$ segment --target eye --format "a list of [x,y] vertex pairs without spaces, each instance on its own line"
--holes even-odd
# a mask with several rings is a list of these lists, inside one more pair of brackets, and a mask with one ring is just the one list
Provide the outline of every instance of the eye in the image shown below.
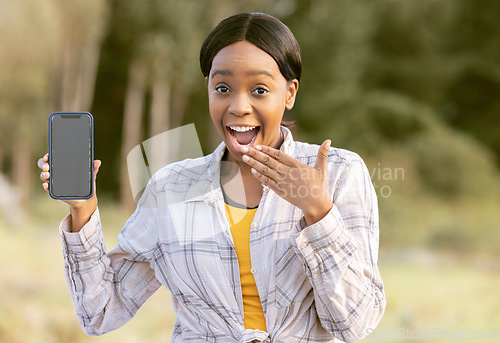
[[264,95],[268,93],[268,90],[266,88],[262,87],[259,87],[255,89],[254,92],[259,95]]
[[229,88],[227,86],[223,85],[219,85],[215,87],[215,90],[220,93],[227,93],[229,92]]

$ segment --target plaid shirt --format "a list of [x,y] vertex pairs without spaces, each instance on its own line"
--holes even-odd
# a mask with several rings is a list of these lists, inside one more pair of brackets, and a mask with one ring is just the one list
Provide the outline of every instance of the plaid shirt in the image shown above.
[[[250,240],[252,270],[261,300],[268,332],[244,328],[243,305],[237,258],[229,226],[225,216],[223,195],[220,186],[220,166],[225,147],[222,142],[212,154],[171,164],[158,171],[151,179],[135,211],[120,233],[117,247],[106,253],[98,209],[79,233],[70,233],[71,217],[66,217],[60,226],[65,262],[66,278],[79,319],[87,335],[98,335],[120,327],[133,317],[142,304],[162,285],[171,291],[176,318],[171,342],[351,342],[362,338],[380,322],[386,304],[382,281],[377,267],[379,234],[377,199],[366,166],[359,156],[346,150],[331,148],[328,157],[330,192],[334,205],[325,218],[306,228],[301,210],[287,202],[266,186],[251,227]],[[289,130],[283,127],[284,141],[280,150],[304,163],[314,166],[319,146],[294,141]]]

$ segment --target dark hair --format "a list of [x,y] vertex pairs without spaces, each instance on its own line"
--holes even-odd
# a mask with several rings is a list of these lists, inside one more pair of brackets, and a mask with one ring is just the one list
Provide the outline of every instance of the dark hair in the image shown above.
[[206,77],[208,76],[212,66],[212,62],[216,54],[225,47],[240,41],[248,41],[267,53],[275,60],[281,73],[288,82],[294,79],[300,80],[302,69],[302,65],[299,45],[290,29],[279,20],[270,15],[262,13],[240,13],[227,18],[221,21],[208,35],[203,42],[200,53],[200,64],[202,73]]

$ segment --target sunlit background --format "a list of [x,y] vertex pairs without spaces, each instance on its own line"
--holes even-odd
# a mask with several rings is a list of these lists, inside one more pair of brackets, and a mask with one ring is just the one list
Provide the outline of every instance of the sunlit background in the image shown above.
[[385,317],[366,342],[448,342],[453,341],[500,342],[500,19],[500,1],[418,0],[281,0],[277,1],[113,0],[64,1],[60,0],[0,0],[0,342],[170,342],[174,318],[168,291],[160,289],[125,327],[101,337],[88,337],[81,331],[64,279],[58,224],[68,211],[67,206],[51,199],[42,189],[36,162],[47,150],[47,117],[51,112],[61,110],[91,111],[95,118],[95,155],[103,161],[97,184],[107,246],[113,248],[118,234],[134,207],[126,166],[126,156],[135,145],[164,131],[193,123],[204,154],[208,154],[221,142],[209,119],[206,89],[198,63],[199,48],[206,34],[222,19],[234,13],[250,11],[266,12],[279,18],[290,27],[301,45],[304,70],[295,109],[285,114],[285,120],[295,120],[294,138],[317,144],[329,137],[335,146],[355,151],[365,159],[379,197],[380,217],[380,266],[388,302]]

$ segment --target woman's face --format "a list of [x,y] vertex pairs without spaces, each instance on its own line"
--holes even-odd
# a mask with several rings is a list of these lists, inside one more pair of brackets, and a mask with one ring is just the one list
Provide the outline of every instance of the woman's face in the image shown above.
[[294,80],[289,82],[283,77],[275,60],[268,54],[249,42],[241,41],[230,45],[220,50],[213,59],[212,66],[207,81],[209,100],[209,109],[212,121],[224,141],[229,153],[229,159],[240,162],[242,156],[241,145],[255,146],[257,144],[279,148],[282,141],[279,127],[285,110],[293,107],[298,86],[298,81]]

